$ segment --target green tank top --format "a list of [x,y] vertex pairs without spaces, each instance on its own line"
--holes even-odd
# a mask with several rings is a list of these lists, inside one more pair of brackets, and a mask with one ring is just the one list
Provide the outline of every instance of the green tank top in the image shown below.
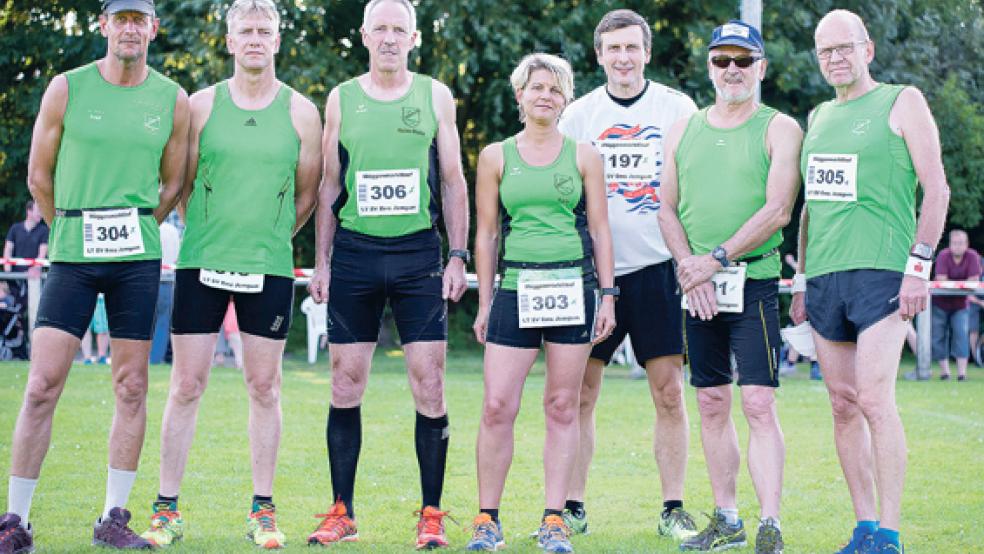
[[293,277],[292,236],[295,223],[294,189],[300,142],[292,123],[290,107],[293,90],[284,84],[271,104],[260,110],[242,110],[232,101],[227,80],[216,85],[212,110],[199,138],[199,156],[196,176],[186,215],[186,227],[178,260],[178,268],[196,268]]
[[826,158],[854,159],[854,166],[843,163],[826,172],[838,177],[837,170],[856,174],[856,201],[838,201],[806,198],[809,217],[805,271],[808,278],[833,272],[857,269],[877,269],[903,272],[914,237],[916,224],[915,205],[917,179],[905,140],[890,129],[889,115],[903,86],[880,84],[859,98],[842,103],[828,101],[816,107],[804,141],[801,157],[801,167],[808,192],[812,184],[824,178],[818,175],[816,160]]
[[440,214],[439,197],[440,178],[436,143],[437,119],[433,109],[431,78],[413,73],[411,86],[402,98],[391,101],[376,100],[365,93],[357,79],[352,79],[339,86],[341,121],[339,139],[342,191],[332,208],[342,228],[373,237],[391,238],[404,236],[434,227]]
[[[765,205],[767,181],[771,164],[766,145],[766,134],[771,120],[777,113],[776,109],[763,105],[746,121],[733,129],[714,128],[707,120],[708,107],[691,116],[676,153],[679,194],[679,218],[688,238],[690,247],[695,256],[708,253],[734,235],[740,227]],[[776,254],[748,263],[746,277],[750,279],[767,279],[778,278],[780,274],[780,257]],[[780,229],[761,245],[743,257],[748,258],[759,256],[777,248],[783,241]]]
[[[159,229],[151,211],[159,204],[160,169],[163,152],[172,132],[173,114],[179,86],[150,67],[142,84],[132,87],[115,86],[104,79],[94,62],[65,73],[69,91],[60,145],[54,175],[54,199],[56,211],[49,238],[50,260],[58,262],[111,262],[156,259],[161,257]],[[144,209],[139,221],[144,253],[114,257],[87,257],[83,255],[84,219],[77,210],[120,207]]]
[[504,290],[516,290],[519,268],[509,266],[508,262],[536,264],[585,260],[589,262],[592,254],[592,243],[588,232],[587,217],[582,178],[577,166],[577,142],[566,136],[561,152],[553,163],[545,166],[530,166],[520,157],[514,136],[502,142],[504,163],[503,174],[499,188],[502,247],[501,258],[506,266],[501,285]]

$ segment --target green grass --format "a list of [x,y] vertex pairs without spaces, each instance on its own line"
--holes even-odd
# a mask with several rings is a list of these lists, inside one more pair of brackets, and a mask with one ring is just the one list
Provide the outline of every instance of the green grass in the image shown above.
[[[960,553],[979,551],[984,543],[984,478],[981,471],[984,448],[984,371],[972,369],[970,382],[898,383],[898,398],[909,441],[910,452],[902,531],[911,552]],[[588,510],[593,534],[573,539],[580,552],[676,552],[675,546],[655,536],[656,518],[661,505],[657,470],[651,454],[653,408],[644,382],[625,379],[626,371],[616,368],[608,373],[598,411],[598,448],[588,489]],[[52,446],[45,464],[32,511],[38,547],[43,552],[90,552],[91,524],[103,504],[107,436],[113,405],[107,368],[76,365],[56,413]],[[364,405],[364,443],[356,493],[361,542],[337,547],[340,552],[403,552],[411,550],[419,488],[412,438],[413,406],[400,358],[379,354]],[[241,377],[234,369],[215,369],[205,397],[181,495],[181,507],[188,525],[188,539],[173,552],[249,552],[241,533],[251,491],[246,425],[247,405]],[[803,366],[799,377],[785,381],[777,396],[787,448],[782,520],[788,553],[832,552],[846,537],[853,523],[849,499],[833,446],[831,421],[825,388],[805,379]],[[321,360],[316,367],[290,361],[285,371],[283,393],[284,431],[275,490],[281,528],[288,534],[289,550],[300,551],[317,522],[311,515],[325,511],[331,498],[323,433],[330,390],[328,368]],[[543,502],[541,454],[544,427],[540,401],[544,381],[540,364],[528,381],[524,406],[518,421],[516,455],[506,487],[502,512],[510,552],[535,552],[533,541],[524,536],[537,525]],[[482,396],[481,357],[451,358],[447,389],[453,430],[444,504],[466,526],[477,508],[474,447]],[[141,469],[130,503],[136,530],[143,531],[156,490],[160,418],[166,396],[169,367],[152,367],[148,428]],[[26,379],[26,364],[0,364],[5,377],[0,393],[0,474],[6,475],[10,453],[9,440]],[[699,424],[692,388],[686,390],[692,435],[685,499],[691,512],[710,511],[712,502],[699,440]],[[739,478],[739,505],[751,529],[758,507],[744,462]],[[466,530],[450,525],[451,544],[461,550],[467,539]],[[739,415],[737,422],[744,446],[748,430]],[[0,487],[0,508],[6,503],[6,487]]]

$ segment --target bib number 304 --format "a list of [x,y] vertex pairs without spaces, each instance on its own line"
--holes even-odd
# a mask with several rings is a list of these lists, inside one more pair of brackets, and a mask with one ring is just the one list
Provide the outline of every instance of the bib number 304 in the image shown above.
[[534,328],[560,326],[581,325],[585,324],[585,309],[583,297],[583,281],[580,268],[566,268],[555,270],[522,270],[519,274],[517,291],[519,324],[520,328]]
[[138,211],[135,207],[108,210],[84,210],[82,214],[83,222],[83,256],[87,258],[109,258],[126,256],[145,253],[140,225]]

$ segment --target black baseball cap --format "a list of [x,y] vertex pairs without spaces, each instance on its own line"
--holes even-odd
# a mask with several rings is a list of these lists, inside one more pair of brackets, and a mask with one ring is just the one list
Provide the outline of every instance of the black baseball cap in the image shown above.
[[155,15],[155,7],[154,0],[104,0],[102,4],[103,12],[107,14],[113,14],[124,11],[134,11],[146,14],[151,16]]

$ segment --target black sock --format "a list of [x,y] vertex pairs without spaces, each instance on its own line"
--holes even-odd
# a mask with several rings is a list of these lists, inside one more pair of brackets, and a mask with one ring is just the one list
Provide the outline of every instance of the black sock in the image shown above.
[[450,431],[447,414],[436,418],[429,418],[417,412],[415,428],[415,445],[420,475],[422,498],[422,506],[431,506],[438,508],[440,504],[443,488]]
[[480,509],[480,513],[484,513],[489,515],[494,522],[499,522],[499,508],[492,509],[488,509],[482,508],[484,509]]
[[329,463],[334,499],[340,499],[345,505],[349,517],[354,518],[353,502],[355,477],[361,446],[361,411],[360,406],[349,408],[338,408],[331,406],[329,410],[326,433]]
[[177,495],[170,497],[159,494],[158,493],[156,501],[154,503],[155,510],[158,505],[164,504],[168,505],[168,509],[172,511],[176,511],[177,509],[178,496]]
[[571,513],[579,515],[583,513],[584,509],[584,502],[580,501],[571,500],[567,500],[565,504],[565,509],[570,511]]
[[543,519],[551,515],[555,515],[561,517],[562,517],[562,510],[549,509],[545,509],[543,513]]
[[254,493],[252,500],[252,511],[254,512],[258,511],[263,508],[263,505],[273,506],[272,496],[268,496],[256,495]]
[[663,503],[664,508],[662,514],[664,516],[670,513],[674,509],[683,507],[683,502],[680,500],[668,500]]

